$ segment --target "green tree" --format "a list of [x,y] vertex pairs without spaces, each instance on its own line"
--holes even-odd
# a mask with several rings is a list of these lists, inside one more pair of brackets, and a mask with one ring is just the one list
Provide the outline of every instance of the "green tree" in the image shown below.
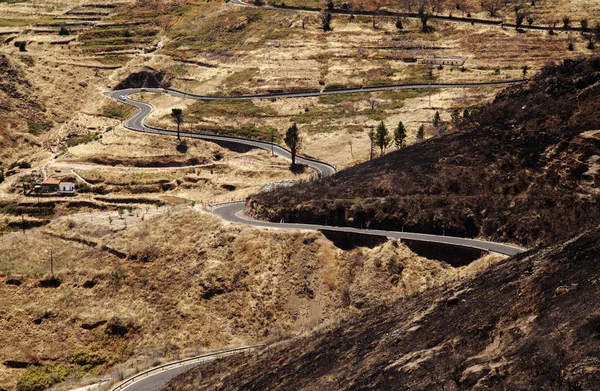
[[27,51],[26,46],[26,42],[24,41],[20,41],[18,45],[20,53],[21,52],[25,52]]
[[292,166],[295,166],[295,162],[297,153],[301,147],[302,142],[297,125],[294,123],[286,132],[284,140],[285,144],[289,147],[291,154]]
[[437,129],[439,126],[441,122],[441,118],[439,112],[440,111],[436,111],[436,112],[432,121],[433,126]]
[[384,151],[389,145],[391,141],[388,130],[385,125],[383,121],[381,121],[376,130],[376,143],[378,147],[379,147],[381,151],[381,155],[383,155]]
[[182,109],[178,108],[173,108],[171,114],[172,117],[177,124],[177,139],[180,140],[180,126],[184,121],[184,114]]
[[332,31],[331,24],[331,18],[332,18],[330,13],[327,13],[323,16],[322,21],[322,27],[325,32]]
[[407,136],[405,126],[404,126],[402,121],[400,121],[394,133],[394,143],[397,148],[400,149],[404,147],[405,141]]
[[70,35],[70,31],[67,27],[63,25],[60,29],[59,31],[59,35],[63,36]]
[[463,112],[463,120],[468,121],[470,119],[471,115],[471,114],[467,108],[465,108]]
[[571,20],[570,19],[568,16],[564,16],[566,17],[563,17],[563,25],[564,29],[570,29]]
[[396,21],[395,25],[398,30],[403,30],[403,24],[401,19],[399,17]]
[[423,3],[418,10],[418,15],[420,20],[422,24],[422,32],[426,33],[430,31],[432,29],[427,24],[430,19],[431,19],[432,16],[433,15],[425,11],[425,6]]
[[529,26],[533,26],[532,25],[534,22],[534,18],[531,16],[527,16],[527,22]]
[[517,12],[515,16],[516,18],[516,29],[518,29],[522,27],[523,22],[525,18],[525,14],[518,12]]
[[526,76],[529,69],[527,65],[524,65],[522,68],[522,72],[524,77]]
[[424,140],[424,136],[425,126],[423,125],[421,125],[418,130],[417,134],[416,135],[416,140],[419,141],[419,142]]
[[0,182],[1,184],[4,180],[5,179],[4,168],[0,168]]
[[334,4],[332,0],[328,0],[327,3],[327,9],[329,10],[333,10],[334,8]]
[[589,21],[586,19],[582,19],[580,23],[581,25],[581,29],[584,33],[589,31]]

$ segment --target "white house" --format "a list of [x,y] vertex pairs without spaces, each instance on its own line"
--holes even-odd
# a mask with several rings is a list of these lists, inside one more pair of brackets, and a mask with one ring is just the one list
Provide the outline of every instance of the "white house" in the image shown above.
[[61,181],[59,184],[59,188],[58,192],[62,194],[71,195],[77,194],[76,193],[75,185],[73,182],[67,181]]

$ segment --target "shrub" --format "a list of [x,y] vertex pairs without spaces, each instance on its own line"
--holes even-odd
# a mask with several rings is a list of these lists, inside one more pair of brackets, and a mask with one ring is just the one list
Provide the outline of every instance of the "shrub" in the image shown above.
[[61,27],[59,31],[59,35],[63,36],[70,35],[70,30],[65,26],[61,26]]
[[53,125],[54,124],[50,121],[42,121],[38,122],[36,121],[31,120],[27,121],[29,132],[34,135],[38,135],[42,133],[51,129]]
[[87,370],[91,369],[94,367],[99,366],[105,363],[106,359],[100,355],[96,353],[90,352],[83,350],[78,350],[71,355],[69,361],[74,364],[81,366],[86,367]]
[[52,385],[65,381],[70,372],[69,368],[65,366],[49,366],[44,365],[40,366],[29,366],[19,379],[17,383],[17,391],[41,391],[51,387]]

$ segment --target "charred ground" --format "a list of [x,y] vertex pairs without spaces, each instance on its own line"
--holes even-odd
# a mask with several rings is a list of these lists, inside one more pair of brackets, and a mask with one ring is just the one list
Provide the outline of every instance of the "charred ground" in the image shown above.
[[339,225],[362,226],[464,236],[481,236],[500,241],[511,241],[530,246],[566,239],[582,229],[593,227],[600,217],[598,186],[600,179],[598,172],[600,147],[600,58],[570,61],[547,67],[526,84],[509,88],[500,94],[495,101],[459,125],[460,131],[437,137],[340,172],[330,178],[257,195],[248,200],[247,211],[255,217],[276,221],[280,220]]
[[391,305],[374,308],[357,318],[324,328],[313,335],[274,346],[253,357],[236,357],[198,368],[173,380],[166,390],[230,389],[306,389],[434,389],[457,390],[537,389],[570,390],[593,389],[600,383],[598,355],[600,332],[600,306],[598,301],[600,230],[597,228],[573,240],[503,261],[479,276],[445,288],[433,289],[412,298],[400,300]]

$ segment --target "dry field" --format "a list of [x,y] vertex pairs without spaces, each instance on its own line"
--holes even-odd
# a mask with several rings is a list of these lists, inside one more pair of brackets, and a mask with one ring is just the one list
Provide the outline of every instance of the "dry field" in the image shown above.
[[[273,341],[310,330],[315,326],[396,297],[412,295],[427,288],[472,275],[496,262],[498,258],[487,258],[460,269],[416,256],[401,244],[392,241],[376,247],[341,251],[319,233],[261,230],[224,223],[197,207],[182,206],[157,208],[152,206],[128,212],[100,212],[75,214],[57,219],[47,226],[22,233],[11,233],[0,237],[1,356],[6,360],[43,365],[26,369],[0,367],[0,382],[9,390],[34,378],[47,379],[46,371],[61,380],[71,377],[96,376],[111,371],[143,367],[167,358],[173,358],[211,349],[262,341]],[[53,257],[54,281],[50,273],[50,250]]]
[[[221,222],[200,209],[200,203],[245,198],[269,182],[287,179],[308,180],[313,173],[292,174],[284,161],[263,151],[236,152],[211,143],[187,140],[183,148],[176,140],[126,131],[120,123],[133,112],[124,105],[109,101],[100,94],[147,67],[167,72],[173,87],[204,94],[227,94],[409,82],[496,81],[523,77],[522,67],[528,65],[528,76],[546,63],[591,53],[579,32],[548,33],[433,21],[433,33],[422,34],[416,20],[406,20],[400,32],[391,20],[334,16],[331,32],[323,32],[319,16],[281,11],[264,11],[240,7],[220,1],[30,1],[0,1],[0,166],[3,170],[20,161],[32,166],[0,183],[0,338],[2,359],[43,365],[26,369],[0,367],[1,386],[13,391],[18,380],[99,376],[109,371],[144,367],[166,359],[236,344],[277,340],[396,297],[402,297],[480,271],[496,260],[487,259],[460,270],[418,257],[400,244],[390,242],[378,247],[341,251],[319,233],[287,233],[238,227]],[[494,99],[496,88],[460,90],[387,92],[270,101],[205,103],[146,94],[139,97],[158,107],[149,122],[174,129],[169,113],[173,106],[186,108],[185,130],[223,132],[265,138],[273,131],[280,137],[293,121],[298,123],[305,140],[301,153],[325,160],[343,168],[369,159],[369,142],[365,132],[383,120],[391,131],[402,120],[412,143],[419,125],[426,125],[426,137],[433,136],[431,121],[437,110],[447,122],[453,109],[477,108]],[[95,189],[71,199],[48,199],[48,204],[24,196],[14,187],[34,171],[60,177],[75,177],[82,189]],[[585,2],[539,2],[551,6],[555,15],[569,11],[575,27],[587,11],[592,22],[598,20],[598,9]],[[465,56],[465,67],[429,68],[403,59],[435,54]],[[49,284],[48,252],[52,250],[59,287],[42,288],[41,281]],[[22,213],[29,224],[51,223],[22,233],[9,231],[18,228]],[[186,205],[156,208],[154,202]],[[539,8],[540,21],[551,14]]]

